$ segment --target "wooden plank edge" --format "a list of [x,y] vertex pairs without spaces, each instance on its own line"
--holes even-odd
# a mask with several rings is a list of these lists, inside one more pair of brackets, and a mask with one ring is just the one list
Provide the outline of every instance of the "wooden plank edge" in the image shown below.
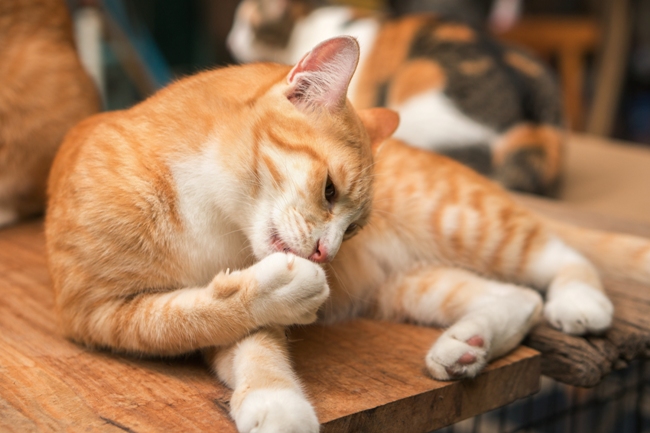
[[540,388],[541,362],[541,354],[537,352],[517,362],[490,369],[473,379],[467,379],[456,382],[450,382],[448,386],[431,390],[426,392],[326,422],[321,427],[321,433],[334,433],[351,432],[378,433],[429,432],[497,408],[538,392]]

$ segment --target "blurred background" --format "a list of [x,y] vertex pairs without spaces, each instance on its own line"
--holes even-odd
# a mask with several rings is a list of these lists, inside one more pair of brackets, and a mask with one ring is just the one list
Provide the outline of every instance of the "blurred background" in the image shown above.
[[[650,145],[650,0],[338,0],[337,2],[373,9],[387,10],[396,15],[417,11],[431,10],[453,15],[462,11],[464,17],[471,17],[475,25],[485,27],[499,38],[525,46],[546,60],[556,71],[564,91],[564,104],[569,123],[572,129]],[[68,0],[75,19],[82,56],[93,71],[101,89],[106,109],[117,109],[130,106],[174,78],[208,68],[234,63],[224,44],[238,0]],[[92,51],[100,46],[99,53]]]
[[[525,47],[546,61],[555,72],[562,89],[566,123],[572,133],[566,151],[564,178],[557,197],[577,208],[617,217],[650,222],[650,67],[650,0],[330,0],[330,2],[383,11],[396,15],[420,11],[435,11],[450,15],[460,15],[499,38]],[[113,110],[128,107],[174,79],[205,69],[231,64],[233,60],[224,44],[239,0],[67,0],[74,17],[79,51],[86,66],[91,72],[101,91],[105,109]]]

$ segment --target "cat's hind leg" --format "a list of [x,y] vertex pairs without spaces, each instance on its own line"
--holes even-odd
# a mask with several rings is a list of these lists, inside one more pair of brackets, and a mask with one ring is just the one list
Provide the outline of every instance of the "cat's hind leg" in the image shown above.
[[268,328],[257,332],[228,348],[205,351],[206,358],[221,380],[234,390],[230,403],[231,414],[235,421],[239,432],[244,433],[252,432],[259,433],[283,432],[292,433],[315,433],[319,431],[319,423],[313,408],[307,399],[296,376],[291,367],[289,360],[286,339],[282,328]]
[[546,291],[547,300],[544,310],[544,315],[551,325],[565,333],[580,335],[586,333],[597,333],[606,330],[611,324],[613,313],[613,305],[604,292],[597,270],[589,261],[558,238],[550,235],[542,247],[537,249],[531,256],[525,271],[525,278],[536,287]]
[[426,266],[415,270],[383,286],[379,302],[379,313],[386,318],[408,319],[424,324],[450,327],[440,336],[425,358],[428,369],[434,378],[444,380],[475,376],[483,369],[489,360],[502,355],[515,348],[541,315],[542,300],[539,294],[531,289],[486,279],[465,270],[446,267],[430,267]]

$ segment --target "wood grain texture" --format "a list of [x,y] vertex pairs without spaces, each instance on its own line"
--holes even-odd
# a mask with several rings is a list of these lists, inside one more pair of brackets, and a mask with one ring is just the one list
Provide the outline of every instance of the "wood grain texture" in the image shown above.
[[[46,265],[42,222],[37,220],[0,231],[0,432],[59,431],[147,432],[152,431],[184,432],[213,431],[228,433],[236,430],[228,415],[231,391],[214,378],[197,355],[176,359],[141,359],[98,351],[89,351],[60,337],[53,312],[53,299]],[[536,351],[523,347],[489,365],[485,373],[471,381],[439,382],[430,378],[424,369],[424,356],[441,331],[405,324],[358,320],[331,326],[313,326],[294,329],[289,336],[296,367],[326,432],[427,432],[537,392],[539,386],[540,358]]]
[[[613,327],[601,336],[577,337],[566,335],[543,324],[532,331],[525,343],[529,346],[542,352],[542,373],[562,382],[573,385],[587,387],[596,386],[611,370],[625,368],[631,360],[650,357],[650,287],[634,283],[611,280],[605,280],[604,285],[615,307]],[[630,221],[572,209],[567,205],[533,197],[521,195],[517,199],[529,208],[544,216],[586,227],[630,234],[650,238],[650,224]]]

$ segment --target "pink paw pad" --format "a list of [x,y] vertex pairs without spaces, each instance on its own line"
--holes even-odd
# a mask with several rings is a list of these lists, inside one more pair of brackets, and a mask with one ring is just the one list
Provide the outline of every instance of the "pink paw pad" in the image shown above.
[[484,345],[484,340],[481,336],[477,335],[470,337],[466,342],[468,345],[476,347],[483,347]]
[[471,353],[467,352],[460,357],[457,362],[462,365],[466,365],[474,363],[477,359],[475,355]]

